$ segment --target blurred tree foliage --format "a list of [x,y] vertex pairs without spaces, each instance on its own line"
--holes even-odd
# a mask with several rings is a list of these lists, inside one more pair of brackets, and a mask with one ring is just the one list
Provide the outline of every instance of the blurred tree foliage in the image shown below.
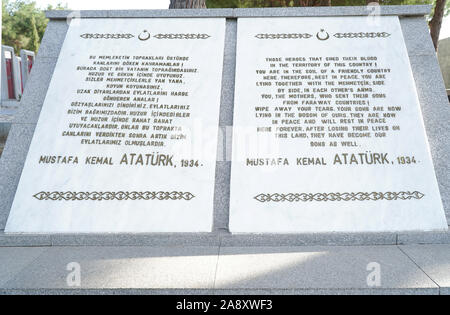
[[[4,45],[13,46],[17,55],[21,49],[31,50],[32,51],[37,52],[48,22],[45,16],[44,10],[37,7],[36,2],[28,0],[2,0],[2,44]],[[55,7],[49,5],[45,10],[67,9],[67,7],[60,4]]]
[[[313,6],[321,1],[309,0],[206,0],[207,8],[235,8],[258,7],[283,7],[306,6]],[[383,0],[381,1],[373,1],[374,2],[378,2],[382,5],[406,5],[429,4],[434,4],[436,0]],[[363,0],[331,0],[331,6],[362,6],[367,5],[367,3],[372,1]],[[446,15],[450,13],[450,1],[447,1],[446,8]]]
[[206,0],[206,4],[208,8],[238,8],[261,7],[295,7],[318,6],[364,6],[372,2],[378,3],[381,5],[411,5],[426,4],[433,5],[433,9],[427,17],[430,28],[430,33],[436,50],[438,46],[438,40],[443,17],[449,15],[450,11],[450,0]]

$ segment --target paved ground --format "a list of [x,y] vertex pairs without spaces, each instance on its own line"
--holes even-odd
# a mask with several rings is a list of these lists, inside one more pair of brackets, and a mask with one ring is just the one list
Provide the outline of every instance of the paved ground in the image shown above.
[[[222,247],[218,246],[188,247],[15,247],[0,248],[0,294],[33,293],[150,293],[211,294],[302,294],[307,293],[408,294],[450,294],[450,245],[369,246],[277,247]],[[77,266],[80,267],[81,287],[68,286],[67,279],[77,279]],[[368,277],[374,285],[380,280],[380,286],[368,285]]]
[[0,109],[0,122],[12,122],[14,118],[14,116],[17,111],[17,107],[11,107],[1,106]]
[[12,122],[14,118],[14,117],[9,115],[0,115],[0,121],[3,122]]

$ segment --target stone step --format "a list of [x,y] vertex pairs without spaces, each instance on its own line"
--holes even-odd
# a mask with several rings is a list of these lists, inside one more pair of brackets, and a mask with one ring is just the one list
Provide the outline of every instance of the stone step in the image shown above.
[[450,294],[450,275],[447,268],[450,258],[450,245],[409,245],[405,246],[371,246],[267,247],[184,246],[146,247],[70,247],[0,248],[0,294],[203,294],[411,294]]
[[394,233],[320,233],[298,234],[233,234],[226,232],[202,233],[166,233],[128,234],[6,234],[1,230],[0,235],[0,247],[23,246],[121,246],[174,246],[181,245],[186,246],[216,246],[220,245],[232,247],[239,246],[347,246],[425,244],[450,244],[450,231],[442,232],[416,232]]

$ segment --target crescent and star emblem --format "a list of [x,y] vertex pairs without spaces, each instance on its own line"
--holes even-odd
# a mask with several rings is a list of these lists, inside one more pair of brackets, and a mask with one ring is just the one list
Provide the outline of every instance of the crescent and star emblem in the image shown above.
[[139,40],[144,41],[148,40],[148,38],[149,40],[151,36],[150,33],[146,30],[145,30],[138,36]]
[[321,29],[320,32],[317,33],[316,36],[319,40],[324,41],[329,39],[330,37],[330,35],[323,29]]

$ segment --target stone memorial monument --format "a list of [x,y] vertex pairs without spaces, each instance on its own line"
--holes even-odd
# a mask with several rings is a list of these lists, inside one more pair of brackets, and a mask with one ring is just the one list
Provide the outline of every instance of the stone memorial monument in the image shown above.
[[442,78],[424,16],[432,9],[428,6],[382,6],[375,16],[367,7],[118,11],[83,11],[78,19],[69,11],[48,11],[50,21],[22,101],[21,111],[13,124],[0,164],[0,227],[7,233],[104,233],[206,233],[210,235],[258,233],[262,235],[342,232],[349,233],[425,231],[447,231],[446,215],[450,217],[449,161],[450,157],[450,111]]
[[[132,19],[86,19],[69,27],[42,109],[6,229],[10,232],[206,232],[212,229],[213,199],[221,82],[221,74],[225,28],[225,19]],[[213,141],[205,151],[191,152],[192,148]],[[195,134],[195,127],[208,128],[208,134]]]
[[[234,137],[231,190],[231,232],[300,232],[420,230],[447,229],[446,222],[423,123],[421,111],[398,17],[384,16],[372,20],[368,17],[274,18],[238,20],[235,111],[234,109]],[[246,126],[245,134],[241,135],[240,126]]]

